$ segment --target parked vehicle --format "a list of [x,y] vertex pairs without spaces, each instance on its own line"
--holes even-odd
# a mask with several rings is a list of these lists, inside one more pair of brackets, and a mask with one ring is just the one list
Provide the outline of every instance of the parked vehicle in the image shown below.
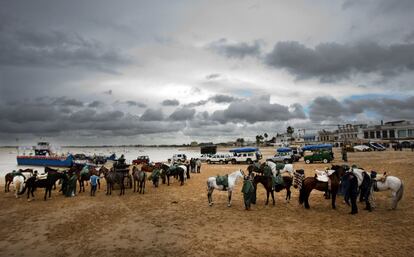
[[295,159],[292,148],[287,147],[282,147],[277,149],[277,153],[271,158],[267,159],[267,161],[271,161],[275,163],[293,163],[293,162]]
[[383,151],[387,149],[382,145],[378,143],[373,142],[369,142],[368,145],[376,151]]
[[242,148],[238,148],[232,149],[228,152],[234,153],[233,154],[231,161],[233,164],[240,163],[249,163],[249,164],[259,160],[262,159],[262,155],[258,148],[248,147],[244,147]]
[[332,151],[322,150],[318,150],[314,151],[309,151],[305,152],[305,154],[304,159],[306,164],[308,164],[316,162],[321,162],[326,163],[330,162],[334,159]]
[[148,155],[147,157],[146,155],[144,156],[138,156],[137,159],[133,160],[132,163],[133,164],[137,165],[142,164],[149,164],[150,160]]
[[357,145],[353,147],[354,151],[362,152],[371,151],[372,151],[372,148],[368,146],[364,145]]
[[187,156],[185,154],[181,154],[182,153],[178,154],[174,154],[172,159],[174,163],[175,162],[185,162],[187,160]]
[[231,159],[231,155],[227,153],[217,153],[213,155],[206,160],[208,164],[216,163],[225,164],[229,163],[229,162]]
[[208,159],[209,158],[213,156],[215,154],[202,154],[199,158],[202,162],[206,162]]

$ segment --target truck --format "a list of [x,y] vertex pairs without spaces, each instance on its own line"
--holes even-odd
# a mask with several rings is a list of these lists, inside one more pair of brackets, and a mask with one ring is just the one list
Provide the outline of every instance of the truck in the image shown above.
[[295,157],[292,149],[288,147],[281,147],[276,150],[276,154],[271,158],[267,159],[267,161],[271,161],[275,163],[292,163],[295,161]]

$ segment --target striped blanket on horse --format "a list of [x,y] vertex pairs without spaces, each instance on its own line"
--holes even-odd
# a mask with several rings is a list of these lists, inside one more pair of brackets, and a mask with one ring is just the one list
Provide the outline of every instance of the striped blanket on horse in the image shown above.
[[294,173],[294,182],[293,184],[297,186],[300,191],[302,187],[302,183],[305,177],[304,170],[302,169],[298,170],[297,169]]

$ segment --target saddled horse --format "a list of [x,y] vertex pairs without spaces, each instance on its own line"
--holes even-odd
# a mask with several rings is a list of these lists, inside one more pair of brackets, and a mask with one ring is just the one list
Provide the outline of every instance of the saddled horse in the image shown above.
[[170,166],[166,164],[162,164],[161,169],[163,170],[162,175],[163,173],[163,180],[164,182],[166,177],[168,187],[170,184],[170,176],[174,176],[174,177],[179,179],[181,187],[183,184],[184,186],[185,172],[186,167],[185,165],[181,165],[177,166],[178,165],[172,165]]
[[[145,192],[145,185],[147,176],[145,172],[145,171],[142,170],[135,166],[133,166],[133,170],[132,172],[134,189],[133,192],[138,192],[144,194]],[[138,183],[138,190],[136,187]]]
[[14,186],[15,192],[15,197],[18,198],[18,196],[20,193],[21,195],[24,188],[25,178],[23,175],[15,175],[12,182]]
[[[94,168],[96,167],[90,166],[88,170],[88,173],[84,173],[80,172],[78,176],[79,188],[79,194],[81,191],[85,192],[85,181],[89,181],[91,176],[94,175],[100,176],[101,173]],[[98,178],[97,182],[98,184],[98,189],[100,189],[100,181]]]
[[257,190],[257,186],[259,183],[263,185],[266,191],[267,198],[266,201],[265,205],[268,205],[269,199],[269,193],[272,197],[273,203],[274,206],[275,204],[274,191],[278,192],[284,189],[286,190],[286,194],[285,201],[289,203],[291,196],[291,191],[290,189],[292,185],[293,180],[292,177],[288,176],[283,176],[283,180],[284,184],[276,184],[273,191],[272,182],[272,177],[260,175],[255,175],[253,181],[256,192]]
[[404,191],[404,185],[401,179],[398,178],[398,177],[386,175],[386,173],[384,173],[383,177],[374,181],[372,187],[373,191],[377,192],[391,190],[392,199],[391,200],[391,209],[394,210],[397,208],[398,202],[402,199]]
[[116,184],[120,184],[120,195],[126,194],[125,193],[125,186],[124,181],[126,176],[128,176],[128,172],[119,172],[114,170],[114,168],[108,169],[106,167],[102,166],[100,170],[104,175],[107,185],[107,190],[106,195],[111,195],[113,186]]
[[299,201],[300,204],[304,204],[305,208],[310,209],[309,201],[309,197],[312,190],[315,189],[324,192],[330,190],[332,195],[331,199],[332,201],[332,209],[336,209],[336,196],[339,188],[340,182],[340,178],[345,174],[345,167],[337,165],[333,165],[331,169],[332,173],[328,176],[330,180],[330,189],[329,188],[328,182],[322,182],[316,179],[316,175],[312,177],[307,177],[301,181],[299,186],[300,190]]
[[293,164],[285,164],[277,163],[277,164],[272,161],[266,161],[262,163],[258,163],[250,164],[247,169],[250,175],[253,172],[261,174],[263,174],[263,169],[265,165],[269,166],[271,169],[273,174],[276,175],[277,172],[280,172],[280,174],[287,173],[289,174],[289,176],[293,177],[294,173],[294,168]]
[[20,169],[16,172],[10,172],[5,175],[5,192],[9,192],[11,190],[9,189],[11,182],[12,184],[15,175],[19,175],[19,174],[23,175],[24,179],[26,179],[32,176],[33,176],[33,170],[31,169],[26,169],[24,170]]
[[223,185],[217,185],[217,178],[215,177],[209,177],[207,180],[207,187],[208,195],[207,193],[208,198],[209,206],[213,206],[213,201],[212,194],[215,188],[216,189],[220,191],[228,191],[228,205],[226,206],[230,207],[231,205],[232,192],[236,183],[238,178],[242,178],[244,177],[244,173],[242,170],[238,170],[228,175],[228,187],[224,187]]
[[51,195],[52,188],[58,179],[67,180],[68,178],[66,172],[60,172],[56,170],[47,167],[46,166],[45,171],[47,171],[47,177],[43,179],[37,179],[37,176],[33,176],[26,180],[24,188],[20,194],[24,194],[24,193],[27,189],[27,198],[30,199],[30,193],[33,198],[34,196],[34,191],[38,188],[45,188],[45,191],[44,200],[47,200],[47,196],[48,194],[50,199]]

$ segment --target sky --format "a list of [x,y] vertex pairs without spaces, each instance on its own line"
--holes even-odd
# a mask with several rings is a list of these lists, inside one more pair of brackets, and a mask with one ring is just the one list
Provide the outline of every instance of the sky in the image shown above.
[[338,124],[351,123],[377,124],[382,120],[414,120],[414,0],[277,1],[134,1],[84,0],[62,1],[58,0],[14,1],[0,0],[0,145],[11,145],[36,142],[41,139],[64,145],[143,144],[179,144],[192,142],[222,142],[243,138],[253,140],[257,134],[273,134],[285,132],[288,125],[311,133],[321,129],[334,129]]

